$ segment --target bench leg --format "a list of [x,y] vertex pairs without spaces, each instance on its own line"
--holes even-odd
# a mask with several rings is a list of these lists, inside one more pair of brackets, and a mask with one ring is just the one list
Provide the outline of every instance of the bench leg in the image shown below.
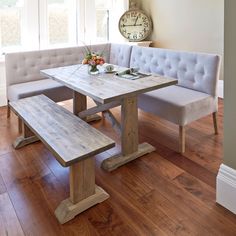
[[22,123],[22,121],[18,116],[17,120],[18,118],[18,131],[21,135],[22,132],[23,121]]
[[95,161],[94,156],[90,158],[86,159],[75,164],[70,167],[70,197],[62,201],[55,211],[55,215],[60,223],[63,224],[74,218],[75,216],[98,203],[102,202],[110,197],[103,189],[95,185]]
[[16,139],[13,144],[13,147],[16,149],[18,149],[29,144],[33,143],[37,141],[39,141],[38,137],[36,137],[32,131],[23,123],[22,125],[21,123],[22,131],[22,136],[16,138]]
[[185,126],[179,126],[179,151],[180,153],[184,153],[185,151]]
[[213,112],[212,115],[213,119],[214,129],[216,136],[218,133],[218,127],[217,116],[217,112]]
[[10,118],[11,112],[10,106],[9,103],[9,99],[7,102],[7,118]]

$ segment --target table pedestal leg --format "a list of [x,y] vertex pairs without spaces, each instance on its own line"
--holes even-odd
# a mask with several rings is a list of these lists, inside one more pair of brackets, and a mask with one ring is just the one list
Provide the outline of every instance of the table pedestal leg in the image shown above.
[[74,218],[75,216],[96,204],[106,200],[109,196],[103,189],[95,185],[95,170],[94,157],[92,157],[79,162],[75,164],[70,167],[70,197],[62,201],[55,211],[55,214],[60,223],[63,224]]
[[116,155],[107,159],[102,162],[102,168],[108,171],[111,171],[126,163],[127,163],[141,156],[151,152],[155,150],[153,146],[147,143],[138,144],[138,118],[137,97],[131,97],[123,99],[121,107],[121,155]]
[[[78,113],[87,109],[87,97],[84,95],[75,91],[73,91],[73,114],[77,115],[80,114]],[[85,119],[83,118],[86,122],[90,122],[98,120],[101,120],[101,116],[95,114],[93,115],[87,116]]]

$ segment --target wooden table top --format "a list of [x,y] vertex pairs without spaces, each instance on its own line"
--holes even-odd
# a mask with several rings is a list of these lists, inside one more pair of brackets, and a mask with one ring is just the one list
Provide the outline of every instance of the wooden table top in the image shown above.
[[[171,85],[178,84],[176,79],[164,77],[156,75],[147,76],[139,79],[133,80],[126,79],[115,75],[115,73],[101,73],[97,75],[92,75],[88,74],[88,69],[86,65],[77,64],[79,65],[66,66],[42,70],[41,69],[41,73],[48,77],[53,79],[70,88],[82,94],[90,97],[98,102],[103,104],[117,100],[126,97],[136,96],[143,93],[164,87]],[[118,70],[126,69],[123,67],[116,67],[117,71]]]

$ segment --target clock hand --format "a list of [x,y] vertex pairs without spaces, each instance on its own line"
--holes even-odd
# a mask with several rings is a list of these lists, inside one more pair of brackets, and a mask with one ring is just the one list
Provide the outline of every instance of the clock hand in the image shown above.
[[138,24],[134,25],[133,24],[131,25],[127,25],[123,24],[123,27],[130,26],[142,26],[142,24]]
[[135,20],[134,26],[136,26],[137,21],[138,19],[138,15]]

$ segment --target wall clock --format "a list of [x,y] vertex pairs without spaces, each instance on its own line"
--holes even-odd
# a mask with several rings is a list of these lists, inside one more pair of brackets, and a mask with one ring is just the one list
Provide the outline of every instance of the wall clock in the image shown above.
[[152,30],[152,22],[150,18],[144,11],[136,9],[132,10],[130,10],[125,12],[120,18],[119,23],[119,30],[123,37],[127,39],[132,42],[136,42],[141,41],[148,37],[150,34]]

